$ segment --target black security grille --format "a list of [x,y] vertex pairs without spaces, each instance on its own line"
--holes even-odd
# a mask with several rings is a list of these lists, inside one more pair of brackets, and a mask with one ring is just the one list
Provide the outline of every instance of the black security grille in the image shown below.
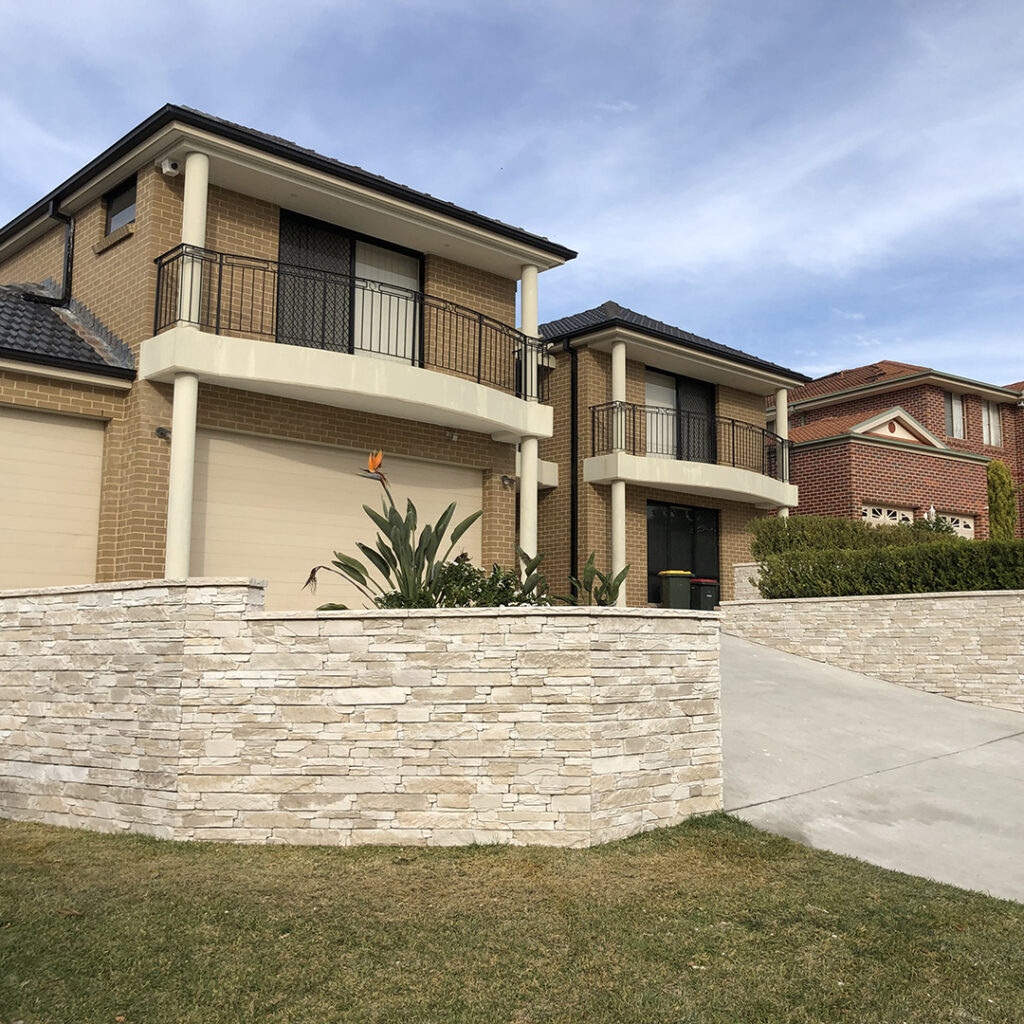
[[621,451],[631,454],[725,465],[746,469],[783,481],[788,481],[788,452],[792,443],[757,425],[721,417],[711,417],[660,407],[614,402],[591,407],[592,456]]
[[499,321],[461,305],[406,288],[333,271],[233,255],[182,244],[157,259],[157,287],[154,333],[176,324],[189,324],[212,333],[254,338],[272,338],[281,343],[393,359],[454,374],[527,399],[546,400],[547,384],[542,344]]

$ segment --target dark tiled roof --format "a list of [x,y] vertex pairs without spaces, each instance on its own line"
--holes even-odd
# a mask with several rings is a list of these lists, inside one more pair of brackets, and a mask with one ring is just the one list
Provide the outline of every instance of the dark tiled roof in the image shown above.
[[609,327],[628,327],[672,341],[680,342],[685,347],[696,349],[786,376],[796,381],[808,381],[807,376],[797,372],[635,312],[612,301],[608,301],[597,307],[540,325],[539,329],[542,339],[552,341],[584,335]]
[[325,156],[285,139],[265,133],[183,106],[167,104],[140,124],[31,208],[0,229],[0,243],[44,214],[53,200],[59,201],[106,168],[133,150],[138,144],[170,123],[179,122],[296,162],[478,227],[539,249],[564,260],[574,259],[578,253],[546,238],[418,191],[357,167]]
[[73,300],[66,308],[32,300],[28,295],[53,295],[52,281],[39,285],[16,285],[0,286],[0,357],[25,362],[64,367],[129,379],[134,378],[134,367],[130,350],[91,315],[87,309]]

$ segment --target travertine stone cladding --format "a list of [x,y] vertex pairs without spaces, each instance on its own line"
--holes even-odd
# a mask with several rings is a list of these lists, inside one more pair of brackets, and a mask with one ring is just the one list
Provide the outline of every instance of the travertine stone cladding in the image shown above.
[[755,562],[738,562],[733,565],[734,581],[734,594],[736,600],[757,600],[761,597],[754,581],[759,574],[759,565]]
[[1001,591],[775,600],[740,601],[724,604],[721,614],[724,631],[798,655],[914,688],[974,703],[1024,712],[1024,591]]
[[721,783],[717,617],[706,613],[568,609],[498,609],[272,615],[262,612],[262,587],[252,581],[205,580],[65,588],[0,594],[0,814],[20,819],[175,837],[248,842],[453,844],[496,841],[586,847],[721,807]]

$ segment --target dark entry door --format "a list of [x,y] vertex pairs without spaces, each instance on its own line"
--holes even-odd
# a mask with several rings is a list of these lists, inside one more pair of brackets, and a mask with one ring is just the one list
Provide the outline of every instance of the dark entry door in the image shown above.
[[661,600],[659,572],[666,570],[689,570],[696,578],[719,578],[719,510],[678,505],[657,501],[647,501],[647,557],[648,601],[655,605]]
[[677,380],[677,398],[679,414],[679,458],[689,461],[716,463],[715,416],[715,386],[710,383],[680,376]]
[[280,218],[279,269],[277,296],[277,342],[338,351],[350,351],[352,332],[352,279],[354,260],[354,243],[350,235],[330,224],[282,209]]

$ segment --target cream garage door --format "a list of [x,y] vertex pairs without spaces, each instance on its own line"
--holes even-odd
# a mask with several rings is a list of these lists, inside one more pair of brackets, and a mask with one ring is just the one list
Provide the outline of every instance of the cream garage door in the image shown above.
[[0,408],[0,589],[95,583],[104,429],[104,422],[18,409]]
[[[266,608],[280,611],[309,609],[333,601],[357,608],[368,604],[353,586],[326,572],[315,596],[301,588],[311,566],[329,563],[335,550],[361,558],[355,541],[372,544],[377,530],[362,509],[363,503],[379,509],[382,496],[381,484],[358,475],[367,458],[365,452],[232,433],[199,430],[197,438],[192,544],[190,572],[196,576],[248,576],[268,580]],[[481,507],[482,471],[385,455],[385,467],[395,499],[403,508],[407,498],[415,502],[421,523],[435,521],[449,502],[456,501],[455,522]],[[479,519],[455,549],[467,552],[476,565],[481,559],[481,533]]]

